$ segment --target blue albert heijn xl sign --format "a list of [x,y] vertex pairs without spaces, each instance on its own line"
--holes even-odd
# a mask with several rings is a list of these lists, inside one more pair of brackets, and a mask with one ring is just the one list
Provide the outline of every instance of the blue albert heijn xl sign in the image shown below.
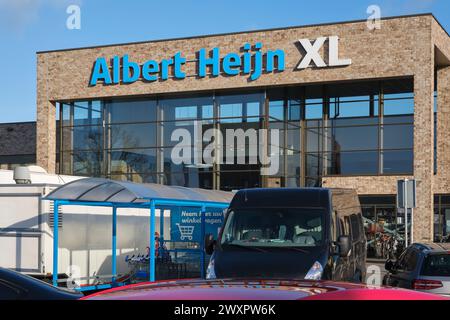
[[[256,80],[264,74],[283,72],[286,67],[285,49],[264,50],[261,41],[254,44],[244,43],[239,53],[233,52],[222,55],[220,48],[215,47],[208,51],[204,48],[197,51],[195,60],[187,61],[186,57],[179,51],[169,58],[158,60],[148,60],[141,64],[131,60],[128,54],[121,56],[115,55],[111,57],[99,57],[95,60],[89,83],[90,86],[96,86],[99,82],[105,85],[130,84],[140,80],[148,82],[164,81],[170,78],[181,80],[187,77],[184,67],[187,62],[196,62],[196,74],[187,76],[194,76],[198,78],[203,78],[209,76],[216,77],[221,74],[228,76],[247,75],[250,82]],[[328,37],[320,37],[312,41],[308,39],[302,39],[295,41],[290,45],[299,44],[295,46],[300,52],[300,60],[293,70],[300,70],[312,67],[318,68],[348,66],[352,63],[351,59],[339,59],[339,36],[330,36]],[[328,40],[328,56],[322,49]]]
[[[201,209],[192,207],[178,207],[171,209],[170,221],[171,225],[171,241],[180,242],[203,242],[202,233],[202,226]],[[224,218],[224,209],[212,208],[206,208],[204,223],[205,221],[205,234],[213,234],[214,238],[217,238],[218,232],[222,225]]]

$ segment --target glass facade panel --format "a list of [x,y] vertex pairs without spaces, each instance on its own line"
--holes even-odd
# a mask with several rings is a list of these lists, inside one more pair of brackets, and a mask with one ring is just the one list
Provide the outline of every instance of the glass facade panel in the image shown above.
[[413,150],[402,150],[400,151],[383,151],[383,174],[407,174],[413,172]]
[[78,102],[75,102],[73,106],[74,111],[73,112],[73,125],[99,125],[102,121],[102,106],[100,101],[82,101]]
[[156,146],[156,123],[146,123],[144,124],[131,124],[115,125],[110,127],[111,143],[111,148],[141,148],[152,147]]
[[196,97],[194,98],[168,99],[160,100],[159,105],[163,112],[163,121],[174,121],[190,119],[190,120],[203,119],[213,119],[213,101],[212,97]]
[[378,174],[378,152],[374,151],[363,151],[361,152],[352,152],[330,153],[329,157],[329,161],[328,174],[333,175],[357,175]]
[[369,150],[378,148],[378,127],[372,126],[362,126],[360,127],[346,127],[330,128],[331,134],[329,141],[329,150],[334,152],[343,151],[348,151]]
[[384,143],[384,149],[413,149],[413,132],[414,128],[413,125],[386,125],[383,127]]
[[308,104],[308,102],[307,100],[305,107],[305,119],[309,120],[316,119],[322,119],[323,115],[323,107],[322,103],[318,104]]
[[156,159],[156,149],[128,149],[126,150],[113,150],[109,152],[110,156],[110,174],[136,173],[157,172]]
[[103,153],[99,152],[89,151],[78,151],[71,154],[72,156],[72,174],[77,175],[90,176],[97,177],[101,176],[104,171],[103,164]]
[[[72,146],[73,150],[96,150],[99,152],[103,150],[103,128],[94,126],[82,126],[78,127],[72,127],[72,139],[73,137]],[[68,138],[71,135],[67,132]]]
[[284,119],[284,102],[283,100],[279,100],[277,101],[270,101],[269,104],[269,120],[272,121],[283,121]]
[[110,119],[109,122],[112,123],[123,123],[146,122],[152,122],[157,120],[157,116],[156,100],[114,100],[107,103],[107,108],[109,112]]
[[[413,121],[414,101],[412,93],[412,79],[336,84],[269,88],[265,91],[237,91],[232,94],[222,94],[218,92],[174,98],[115,99],[60,103],[61,144],[60,171],[69,174],[79,174],[171,184],[229,190],[246,187],[271,185],[272,180],[281,187],[300,185],[305,186],[321,186],[322,175],[358,175],[411,174],[413,170]],[[273,178],[261,176],[261,160],[259,151],[250,157],[250,149],[261,141],[260,129],[278,130],[279,136],[274,142],[270,136],[264,146],[264,152],[273,157],[278,152],[279,167]],[[222,163],[208,164],[202,157],[204,149],[200,151],[199,158],[194,160],[194,146],[214,146],[214,138],[202,141],[200,135],[213,128],[221,131],[224,146],[215,146],[223,151]],[[189,148],[186,163],[177,163],[170,155],[175,146]],[[235,133],[238,128],[248,135],[241,150],[236,150],[237,138],[227,139],[227,129]],[[256,134],[256,142],[248,140],[249,129]],[[187,134],[181,143],[180,133]],[[196,122],[201,127],[194,128]],[[195,132],[199,135],[195,141]]]
[[108,177],[113,180],[124,181],[129,181],[139,183],[157,183],[157,175],[155,174],[150,173],[140,174],[126,173],[122,173],[124,174],[113,174]]
[[371,101],[369,97],[350,97],[353,99],[349,99],[349,97],[345,97],[341,98],[330,98],[330,118],[338,118],[361,117],[369,117],[371,114]]
[[393,115],[397,115],[414,114],[414,98],[412,93],[401,93],[397,94],[386,94],[384,97],[384,115],[386,116]]

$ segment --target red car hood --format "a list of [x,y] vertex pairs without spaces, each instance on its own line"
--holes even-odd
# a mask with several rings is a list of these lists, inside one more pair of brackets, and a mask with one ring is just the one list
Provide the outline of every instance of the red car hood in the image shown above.
[[422,300],[437,300],[445,298],[439,296],[402,289],[380,288],[375,288],[357,284],[323,281],[269,280],[240,280],[227,279],[223,280],[187,280],[165,281],[150,283],[144,283],[106,290],[83,298],[90,300],[304,300]]

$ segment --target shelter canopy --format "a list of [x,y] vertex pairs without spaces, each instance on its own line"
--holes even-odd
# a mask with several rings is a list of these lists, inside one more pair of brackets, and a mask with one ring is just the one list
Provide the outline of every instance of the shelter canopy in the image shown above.
[[119,203],[125,204],[128,203],[146,203],[152,200],[173,200],[207,202],[213,202],[230,203],[233,197],[233,193],[229,192],[196,188],[190,188],[149,183],[150,184],[141,184],[130,182],[112,180],[101,178],[83,178],[60,186],[44,198],[47,200],[64,200],[82,202],[96,202]]

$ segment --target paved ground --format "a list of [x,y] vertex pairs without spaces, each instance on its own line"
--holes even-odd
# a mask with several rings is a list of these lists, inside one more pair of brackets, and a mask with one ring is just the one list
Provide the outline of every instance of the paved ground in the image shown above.
[[366,263],[367,270],[366,283],[372,285],[380,285],[382,284],[382,280],[385,274],[386,274],[386,270],[384,268],[384,261],[380,260],[370,260],[368,259]]

